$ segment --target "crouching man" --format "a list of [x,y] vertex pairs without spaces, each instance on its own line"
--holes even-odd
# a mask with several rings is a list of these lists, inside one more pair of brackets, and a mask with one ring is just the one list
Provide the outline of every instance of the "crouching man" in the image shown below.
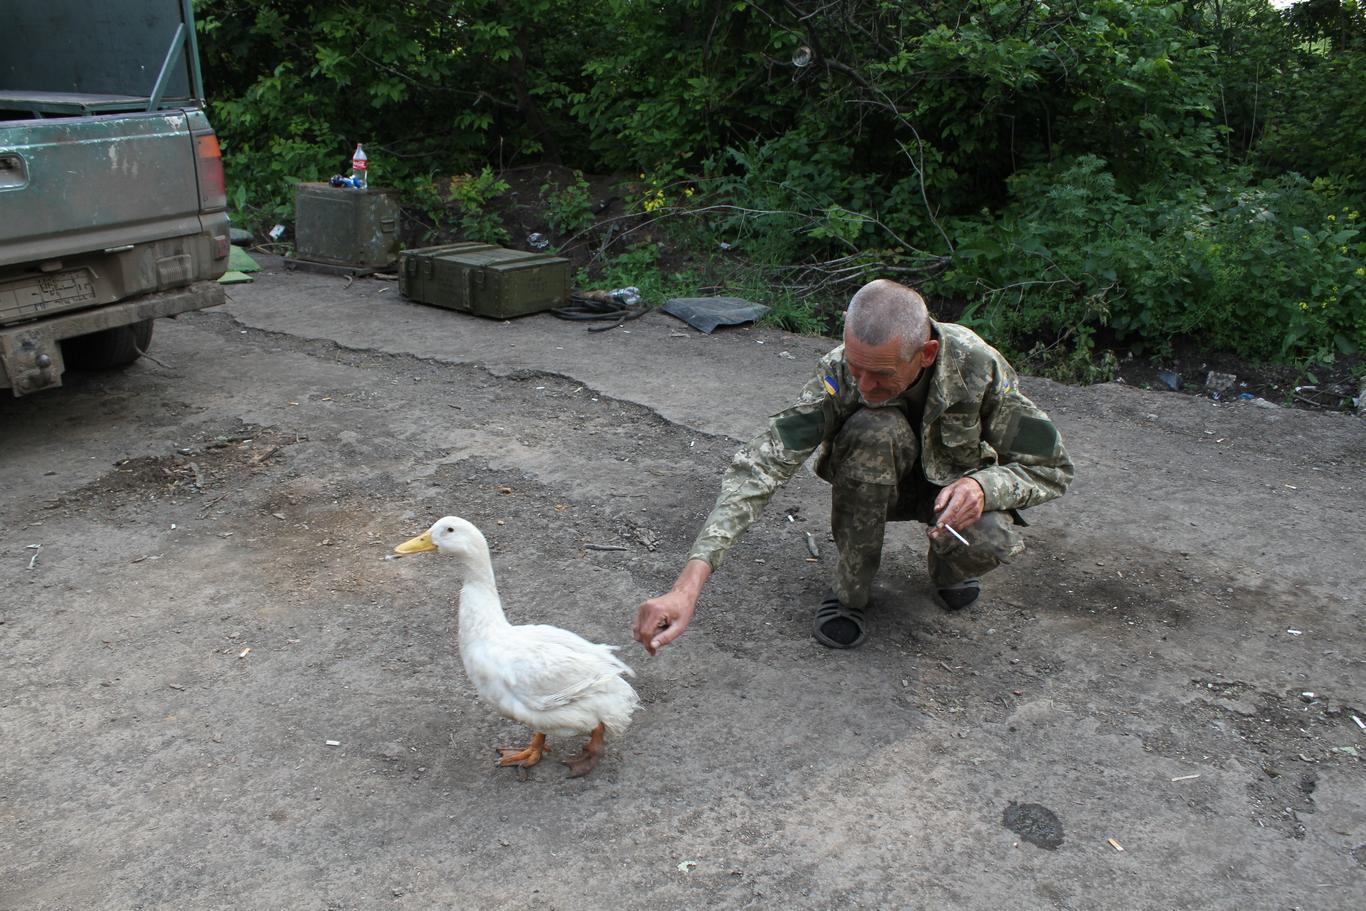
[[929,575],[937,601],[945,610],[961,610],[978,600],[983,575],[1023,551],[1019,511],[1062,495],[1073,477],[1073,466],[1055,426],[1019,389],[1015,371],[1002,356],[968,328],[931,319],[921,296],[915,290],[884,279],[865,284],[853,297],[846,313],[843,344],[825,355],[794,405],[771,418],[766,429],[738,451],[722,480],[721,493],[671,591],[640,604],[632,635],[652,654],[681,635],[690,623],[703,587],[730,548],[760,514],[775,491],[818,449],[817,474],[832,486],[831,528],[839,555],[828,594],[815,611],[812,635],[825,646],[850,649],[864,641],[870,588],[880,564],[886,522],[915,520],[927,525]]

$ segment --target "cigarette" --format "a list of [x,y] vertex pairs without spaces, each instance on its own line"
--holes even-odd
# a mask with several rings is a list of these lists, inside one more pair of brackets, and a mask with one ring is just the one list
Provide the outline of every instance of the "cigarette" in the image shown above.
[[947,530],[965,546],[971,546],[965,538],[951,526],[946,523],[941,522],[940,525]]

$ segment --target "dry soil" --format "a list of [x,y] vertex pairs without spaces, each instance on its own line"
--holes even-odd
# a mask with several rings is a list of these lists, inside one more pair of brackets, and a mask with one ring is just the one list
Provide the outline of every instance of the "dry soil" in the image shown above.
[[[865,646],[837,653],[812,641],[809,621],[832,562],[826,489],[807,469],[783,489],[707,590],[692,630],[653,660],[628,640],[635,605],[671,583],[736,445],[786,402],[831,342],[742,327],[704,336],[658,313],[602,334],[545,315],[498,323],[404,302],[394,283],[286,273],[274,265],[221,309],[159,323],[151,357],[118,374],[69,375],[64,388],[0,405],[0,910],[95,909],[774,908],[1359,909],[1366,894],[1366,610],[1365,606],[1366,420],[1105,385],[1078,389],[1030,379],[1025,390],[1059,422],[1079,470],[1070,494],[1030,513],[1027,555],[991,576],[979,606],[947,615],[929,600],[920,528],[894,528]],[[494,749],[526,735],[476,701],[456,654],[454,567],[432,557],[385,561],[391,548],[448,512],[471,518],[489,536],[507,610],[515,622],[552,622],[625,648],[644,707],[592,776],[570,781],[554,761],[524,773],[493,767]]]

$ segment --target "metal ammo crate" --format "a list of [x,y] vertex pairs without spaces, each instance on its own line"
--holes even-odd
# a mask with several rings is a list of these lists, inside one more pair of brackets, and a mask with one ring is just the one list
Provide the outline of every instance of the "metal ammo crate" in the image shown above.
[[504,319],[540,312],[564,306],[569,298],[571,280],[569,260],[548,254],[513,250],[476,242],[466,242],[448,245],[402,251],[400,268],[400,290],[404,297],[424,303],[483,316]]
[[296,255],[298,259],[335,265],[380,269],[388,268],[399,258],[399,195],[397,189],[387,188],[353,189],[332,187],[325,183],[301,183],[296,187],[295,228]]

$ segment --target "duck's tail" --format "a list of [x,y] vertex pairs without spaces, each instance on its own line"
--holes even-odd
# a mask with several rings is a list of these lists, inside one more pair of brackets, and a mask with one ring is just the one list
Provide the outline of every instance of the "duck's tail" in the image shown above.
[[610,703],[611,710],[603,713],[601,718],[608,736],[616,738],[624,734],[631,721],[633,715],[640,707],[639,696],[627,681],[618,676],[612,679],[611,683],[616,690]]
[[606,657],[611,665],[616,671],[619,674],[631,677],[635,676],[634,670],[615,654],[623,646],[611,645],[601,645],[606,651]]

